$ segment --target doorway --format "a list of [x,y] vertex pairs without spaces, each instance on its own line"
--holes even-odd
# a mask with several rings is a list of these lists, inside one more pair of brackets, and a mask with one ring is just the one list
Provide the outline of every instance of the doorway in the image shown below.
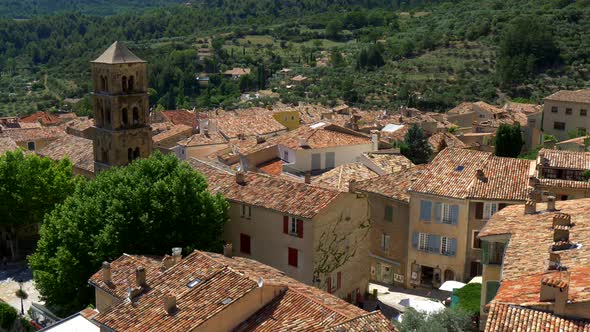
[[427,266],[422,265],[421,268],[421,283],[423,286],[432,287],[433,285],[434,268]]

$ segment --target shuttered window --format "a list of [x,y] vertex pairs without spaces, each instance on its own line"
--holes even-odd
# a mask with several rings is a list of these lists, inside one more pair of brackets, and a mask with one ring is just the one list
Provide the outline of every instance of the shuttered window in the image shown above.
[[423,221],[430,222],[431,220],[432,207],[432,203],[431,201],[421,200],[420,205],[420,220]]
[[475,218],[478,219],[483,219],[484,202],[477,202],[475,206]]
[[500,286],[500,283],[496,281],[490,281],[486,282],[486,292],[485,296],[486,304],[488,303],[495,297]]
[[297,267],[298,265],[298,250],[293,248],[288,248],[288,264],[291,266]]
[[384,216],[384,220],[387,222],[393,222],[393,207],[390,205],[386,205],[385,207]]
[[246,254],[250,255],[251,253],[251,239],[249,235],[244,234],[240,234],[240,252]]

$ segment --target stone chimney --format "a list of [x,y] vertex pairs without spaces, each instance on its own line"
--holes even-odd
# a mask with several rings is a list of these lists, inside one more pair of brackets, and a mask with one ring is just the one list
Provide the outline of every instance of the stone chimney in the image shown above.
[[553,221],[552,226],[554,229],[558,226],[571,226],[571,217],[569,214],[561,213],[556,213],[553,217]]
[[371,146],[372,151],[377,151],[379,150],[380,132],[377,130],[371,130],[370,132],[371,136],[371,140],[372,148]]
[[535,188],[537,184],[537,182],[538,182],[536,177],[531,175],[530,177],[529,175],[528,186]]
[[565,312],[565,308],[568,300],[569,286],[568,282],[560,277],[547,277],[543,278],[541,282],[540,301],[543,302],[554,302],[554,313],[557,315],[563,315]]
[[145,286],[146,284],[146,271],[144,267],[142,266],[136,268],[136,286],[141,287]]
[[548,271],[549,270],[558,270],[560,266],[560,254],[552,252],[550,252],[549,257]]
[[355,186],[356,188],[356,181],[357,180],[353,179],[351,181],[350,179],[348,186],[348,190],[350,193],[354,193],[356,189]]
[[223,253],[225,257],[232,258],[233,256],[233,247],[231,243],[228,243],[224,245],[223,249]]
[[553,238],[554,242],[569,242],[569,226],[565,226],[559,225],[554,227],[554,234]]
[[172,256],[175,264],[179,263],[182,259],[182,248],[178,247],[174,247],[173,249],[172,247]]
[[163,300],[164,310],[165,310],[167,314],[171,315],[172,314],[176,311],[176,296],[171,294],[166,294],[168,295],[165,295]]
[[556,209],[555,205],[556,197],[554,196],[548,196],[547,201],[547,210],[550,211],[555,211]]
[[266,142],[266,140],[263,136],[259,135],[256,135],[256,140],[257,144],[261,144]]
[[525,214],[535,214],[536,212],[536,202],[532,200],[527,200],[525,203]]
[[311,174],[310,172],[306,172],[304,176],[304,181],[306,184],[310,184],[311,182]]
[[112,278],[111,265],[109,262],[105,261],[102,264],[101,270],[102,274],[102,281],[105,283],[110,283],[112,282]]
[[174,264],[174,258],[171,256],[167,255],[163,258],[162,263],[163,267],[166,269],[167,269],[171,268]]
[[236,183],[240,185],[245,185],[246,183],[245,172],[241,171],[237,171],[235,176],[236,178]]
[[485,175],[483,169],[477,169],[476,172],[476,176],[478,180],[483,181],[485,180]]

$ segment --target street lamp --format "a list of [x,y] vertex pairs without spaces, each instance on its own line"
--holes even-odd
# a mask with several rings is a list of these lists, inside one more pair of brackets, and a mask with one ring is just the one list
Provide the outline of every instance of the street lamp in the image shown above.
[[23,289],[23,285],[24,281],[20,279],[17,281],[19,285],[19,289],[15,292],[17,297],[20,298],[21,302],[21,315],[25,316],[24,315],[24,298],[25,300],[28,296],[28,295]]

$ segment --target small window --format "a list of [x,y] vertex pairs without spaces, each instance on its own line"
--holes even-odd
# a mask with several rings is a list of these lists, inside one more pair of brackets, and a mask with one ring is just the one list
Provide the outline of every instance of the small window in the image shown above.
[[554,129],[557,130],[565,130],[565,123],[563,122],[554,122]]
[[464,170],[465,166],[461,165],[460,165],[456,167],[455,170],[456,172],[460,172]]
[[551,112],[554,113],[558,113],[558,107],[554,106],[551,108]]
[[124,76],[122,78],[122,91],[125,92],[127,91],[127,78],[128,77]]
[[572,115],[572,111],[573,112],[571,108],[566,108],[565,113],[567,115]]
[[106,110],[105,113],[106,116],[105,117],[106,124],[110,126],[111,122],[111,114],[110,110]]
[[298,250],[293,248],[288,247],[288,265],[295,267],[299,266],[298,265]]
[[491,203],[488,202],[484,203],[484,211],[483,215],[484,219],[488,219],[492,217],[498,210],[498,203]]
[[31,141],[32,142],[28,142],[27,145],[27,149],[30,151],[35,151],[35,142]]
[[472,248],[475,249],[481,249],[481,241],[478,237],[479,231],[473,231],[473,235]]
[[424,251],[426,251],[428,248],[428,234],[424,233],[419,233],[419,238],[418,249]]
[[134,149],[130,148],[128,150],[128,161],[130,164],[133,160],[133,150]]
[[381,247],[382,251],[387,252],[389,251],[390,243],[390,235],[383,233],[381,236]]
[[130,76],[128,82],[128,90],[132,92],[134,89],[134,76]]
[[244,254],[250,255],[251,253],[251,237],[248,235],[244,234],[240,234],[240,252]]
[[297,230],[298,223],[297,219],[294,217],[290,217],[289,228],[289,234],[297,236],[298,234],[298,228]]
[[283,160],[288,162],[289,158],[289,154],[288,151],[284,151],[283,154],[284,155],[283,158],[284,156]]
[[291,116],[291,120],[293,120],[294,122],[295,118],[294,116],[293,116]]
[[393,207],[390,205],[386,205],[385,207],[384,216],[384,220],[387,222],[393,222]]
[[126,108],[124,108],[121,110],[122,118],[122,123],[124,127],[127,127],[129,123],[128,114],[128,112]]
[[188,288],[192,288],[194,287],[201,282],[201,279],[197,278],[193,280],[188,283],[187,286]]
[[431,218],[432,202],[430,201],[421,200],[420,211],[420,220],[422,221],[431,222]]
[[140,151],[139,147],[136,147],[135,151],[134,149],[133,158],[134,160],[139,158],[140,156]]
[[241,217],[249,219],[251,218],[251,206],[246,204],[241,204]]
[[587,110],[585,109],[581,109],[580,112],[580,116],[587,116]]
[[133,119],[133,125],[136,126],[139,124],[139,111],[137,107],[134,107],[133,110],[133,115],[132,113]]

